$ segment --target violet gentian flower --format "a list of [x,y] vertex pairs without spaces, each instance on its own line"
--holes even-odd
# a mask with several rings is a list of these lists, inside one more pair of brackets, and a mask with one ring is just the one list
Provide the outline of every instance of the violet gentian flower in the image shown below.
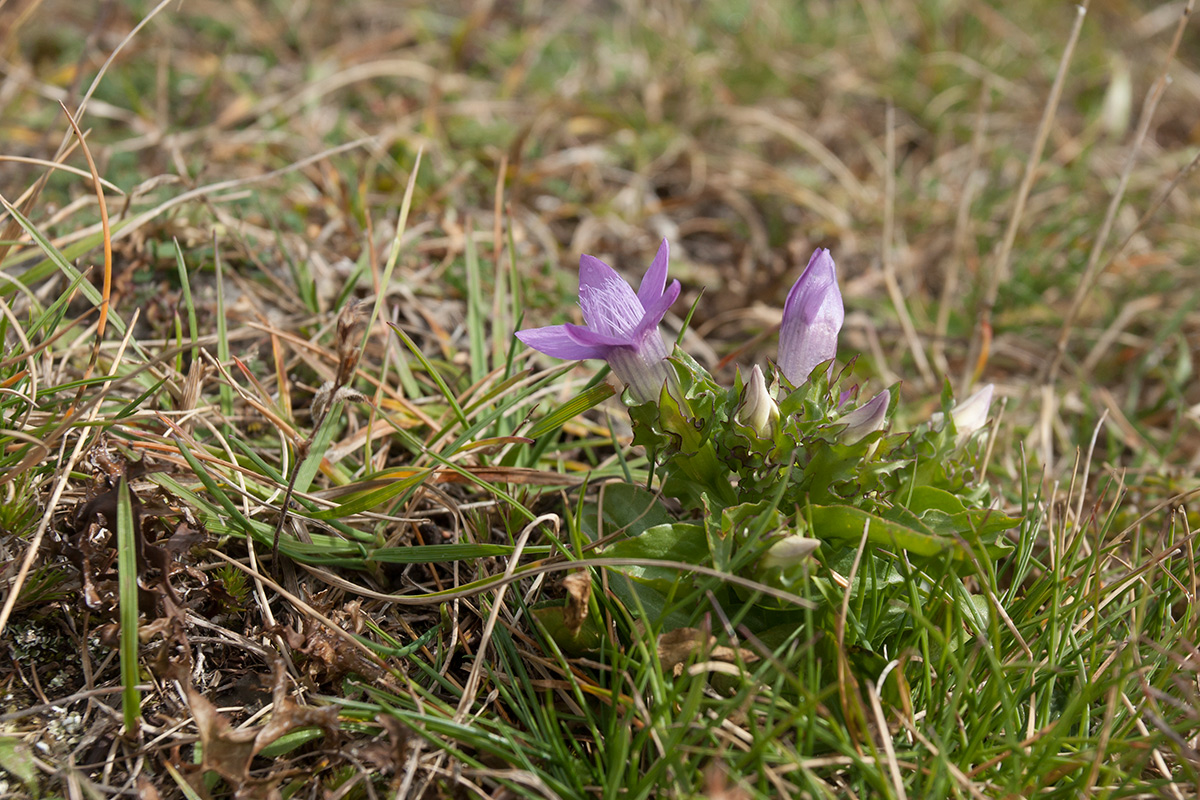
[[667,310],[679,296],[681,289],[678,279],[666,286],[669,245],[664,239],[650,267],[644,276],[636,293],[612,268],[590,255],[583,255],[580,260],[579,299],[586,327],[569,323],[520,331],[516,335],[525,344],[547,355],[567,360],[604,359],[620,380],[627,384],[639,403],[657,401],[664,383],[672,376],[671,367],[666,361],[669,352],[658,327]]
[[844,320],[844,307],[837,281],[835,264],[827,249],[819,249],[814,252],[807,267],[790,291],[785,303],[779,338],[778,365],[786,378],[796,387],[809,379],[810,374],[817,365],[836,356],[838,335]]

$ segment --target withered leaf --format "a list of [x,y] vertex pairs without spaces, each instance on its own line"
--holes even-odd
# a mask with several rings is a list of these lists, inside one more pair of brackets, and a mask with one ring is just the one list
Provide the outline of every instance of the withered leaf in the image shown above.
[[589,603],[592,585],[590,574],[584,571],[570,574],[563,579],[562,584],[567,592],[567,603],[563,613],[564,623],[571,636],[577,636],[589,612]]
[[717,644],[716,637],[695,628],[681,628],[664,633],[659,636],[657,649],[660,661],[665,669],[672,670],[675,675],[680,675],[686,663],[694,657],[727,663],[747,663],[757,661],[758,655],[743,648],[733,648]]
[[240,796],[255,796],[245,793],[253,787],[257,790],[266,788],[250,780],[250,765],[255,755],[285,734],[295,729],[313,726],[321,727],[329,747],[337,748],[338,738],[338,708],[334,706],[319,707],[301,706],[293,701],[288,693],[287,677],[281,661],[277,660],[273,666],[273,712],[265,725],[247,729],[235,729],[228,719],[209,701],[188,683],[183,683],[186,696],[201,741],[203,756],[200,772],[212,770],[226,780]]

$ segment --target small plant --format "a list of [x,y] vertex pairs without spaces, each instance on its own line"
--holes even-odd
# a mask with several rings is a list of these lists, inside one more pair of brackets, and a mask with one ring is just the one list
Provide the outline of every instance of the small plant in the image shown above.
[[[620,490],[620,509],[603,513],[628,525],[624,537],[604,548],[603,555],[627,559],[633,588],[627,599],[635,608],[667,609],[670,599],[688,596],[687,563],[740,580],[717,594],[759,633],[785,623],[807,599],[812,554],[819,552],[829,578],[814,585],[830,602],[841,599],[835,585],[851,586],[860,543],[880,562],[862,571],[875,576],[893,573],[911,558],[947,562],[994,557],[1009,550],[1004,532],[1020,522],[991,508],[988,488],[978,481],[981,442],[993,393],[990,384],[957,405],[947,385],[941,396],[942,411],[914,431],[899,433],[887,430],[898,392],[893,386],[861,402],[848,365],[837,371],[834,359],[844,311],[833,259],[827,250],[817,250],[790,292],[783,313],[777,361],[764,370],[756,366],[730,388],[719,385],[707,370],[678,348],[669,356],[657,326],[680,289],[677,281],[666,287],[668,244],[664,241],[636,294],[611,268],[589,255],[581,259],[579,297],[587,327],[567,324],[518,332],[519,339],[555,358],[603,358],[628,388],[623,395],[633,423],[634,443],[645,448],[657,472],[661,491],[682,506],[677,513],[651,492],[630,487]],[[666,630],[690,623],[686,615],[663,613],[651,621]],[[646,567],[645,560],[662,560],[664,552],[685,563],[672,572]]]
[[233,614],[239,613],[247,607],[250,597],[250,588],[246,573],[230,565],[223,565],[215,570],[215,574],[226,594],[224,611]]

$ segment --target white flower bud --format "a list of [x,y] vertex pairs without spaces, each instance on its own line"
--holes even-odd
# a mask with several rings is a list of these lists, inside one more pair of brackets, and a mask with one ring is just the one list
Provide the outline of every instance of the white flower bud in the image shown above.
[[739,424],[750,428],[761,438],[768,438],[773,435],[775,424],[780,416],[779,408],[767,389],[764,376],[760,368],[755,365],[742,392],[741,404],[735,415],[735,421]]
[[776,542],[769,548],[760,561],[761,569],[784,568],[796,565],[809,556],[820,546],[820,540],[803,536],[795,533]]
[[[961,403],[957,403],[951,410],[951,415],[956,431],[956,445],[960,447],[966,443],[974,433],[986,425],[994,392],[994,385],[989,383],[981,388]],[[943,416],[940,412],[931,415],[931,422],[935,427],[942,424]]]
[[845,444],[852,444],[856,443],[868,435],[882,428],[886,423],[886,415],[891,400],[889,390],[884,390],[866,403],[841,417],[838,421],[846,426],[840,437]]

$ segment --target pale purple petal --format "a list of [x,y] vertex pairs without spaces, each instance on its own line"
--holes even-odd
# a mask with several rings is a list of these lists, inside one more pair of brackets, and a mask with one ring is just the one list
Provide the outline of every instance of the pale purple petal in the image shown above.
[[592,256],[584,255],[580,261],[579,303],[583,311],[584,318],[590,328],[607,335],[628,338],[644,315],[642,304],[630,286],[610,267]]
[[817,365],[835,357],[837,349],[837,339],[844,320],[844,311],[841,294],[837,284],[835,264],[827,249],[818,249],[813,255],[806,269],[792,288],[785,303],[781,325],[778,363],[786,378],[795,385],[803,384]]
[[658,328],[655,326],[643,330],[635,336],[630,349],[634,350],[644,362],[649,363],[666,359],[670,353]]
[[563,327],[568,337],[579,345],[601,347],[607,350],[613,347],[630,345],[630,338],[622,336],[613,336],[582,326],[566,323]]
[[669,255],[669,242],[664,238],[650,267],[645,274],[641,282],[637,295],[644,309],[648,310],[662,297],[666,283]]
[[607,347],[580,343],[571,338],[563,325],[520,330],[515,334],[523,343],[549,356],[566,360],[582,360],[592,358],[604,358],[608,351]]

